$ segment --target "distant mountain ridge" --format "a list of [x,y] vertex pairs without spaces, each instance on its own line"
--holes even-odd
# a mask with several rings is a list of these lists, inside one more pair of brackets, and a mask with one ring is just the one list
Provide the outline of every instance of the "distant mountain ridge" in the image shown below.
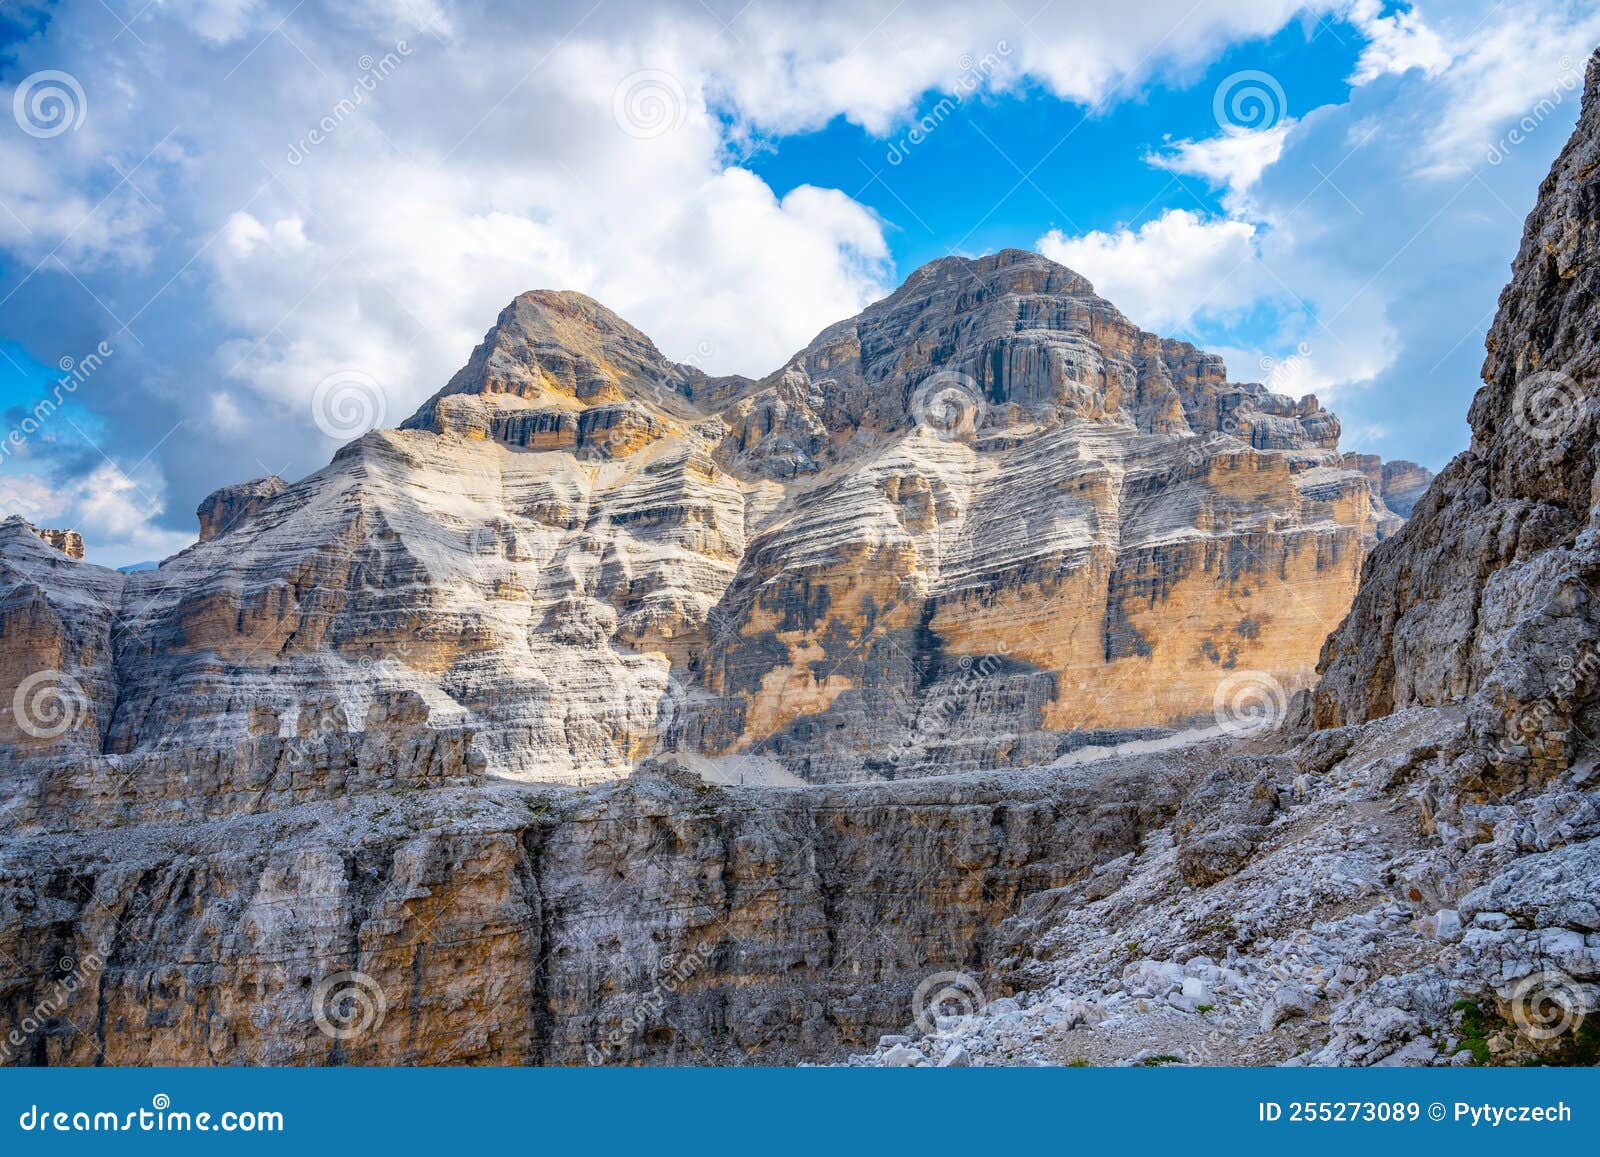
[[40,668],[63,671],[85,695],[78,727],[43,744],[0,715],[0,743],[45,762],[71,757],[217,762],[241,782],[264,776],[260,738],[293,735],[327,711],[354,744],[373,708],[401,696],[433,728],[466,729],[490,770],[520,778],[582,783],[616,777],[653,752],[677,750],[754,775],[829,781],[883,778],[1044,762],[1078,746],[1209,721],[1220,682],[1250,675],[1276,696],[1310,684],[1318,643],[1345,613],[1367,552],[1402,523],[1395,511],[1427,472],[1338,451],[1339,421],[1316,402],[1228,381],[1219,357],[1136,328],[1080,276],[1033,253],[1009,250],[976,260],[949,257],[920,268],[890,297],[831,327],[767,378],[715,377],[666,359],[643,333],[581,293],[536,291],[515,298],[459,373],[397,430],[373,431],[342,448],[328,467],[291,485],[273,477],[222,488],[200,505],[201,542],[148,573],[63,565],[16,519],[0,528],[0,626],[0,663],[20,678]]

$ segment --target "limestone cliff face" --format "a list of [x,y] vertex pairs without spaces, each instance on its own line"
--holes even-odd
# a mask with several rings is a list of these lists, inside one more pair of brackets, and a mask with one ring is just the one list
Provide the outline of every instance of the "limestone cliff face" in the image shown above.
[[1350,615],[1325,646],[1311,713],[1320,726],[1359,722],[1410,706],[1468,700],[1475,735],[1494,764],[1547,774],[1571,763],[1580,733],[1593,734],[1600,627],[1592,598],[1600,573],[1596,512],[1600,491],[1597,426],[1600,367],[1594,304],[1600,289],[1600,68],[1591,60],[1580,124],[1541,188],[1489,335],[1482,386],[1471,407],[1472,444],[1432,484],[1403,530],[1374,553]]
[[[1172,813],[1189,771],[1177,761],[1105,776],[1066,771],[950,781],[793,789],[717,789],[669,767],[593,793],[479,783],[423,790],[352,784],[332,803],[251,817],[13,840],[0,847],[0,950],[12,964],[0,974],[0,1026],[34,1025],[64,967],[75,981],[40,1032],[30,1027],[21,1046],[0,1045],[0,1061],[30,1064],[424,1064],[747,1063],[844,1056],[905,1023],[919,979],[946,968],[983,972],[993,965],[994,929],[1026,898],[1080,874],[1099,857],[1126,853]],[[366,1000],[350,1023],[337,1013],[342,999]]]
[[1008,251],[978,260],[944,259],[918,270],[897,293],[832,328],[767,379],[715,378],[667,360],[641,332],[582,294],[535,292],[515,299],[463,369],[399,430],[375,431],[344,447],[327,468],[291,485],[273,477],[218,490],[200,506],[201,542],[152,571],[121,576],[83,565],[69,575],[16,528],[0,529],[1,646],[15,678],[56,671],[82,699],[72,729],[47,741],[0,723],[0,737],[44,762],[23,776],[29,792],[62,776],[158,783],[198,751],[228,784],[266,777],[255,747],[270,715],[286,741],[329,703],[353,748],[375,703],[406,694],[435,728],[470,727],[491,770],[521,779],[585,783],[620,777],[650,753],[671,749],[721,762],[727,776],[852,781],[1043,762],[1086,742],[1210,719],[1217,684],[1234,672],[1265,671],[1290,690],[1310,682],[1317,643],[1346,611],[1366,552],[1398,526],[1381,465],[1340,458],[1337,420],[1318,405],[1227,380],[1219,358],[1137,329],[1077,275],[1034,254]]
[[283,479],[273,475],[243,483],[219,488],[202,501],[196,512],[199,523],[199,537],[202,542],[208,541],[232,529],[235,524],[243,522],[254,516],[262,506],[288,488]]

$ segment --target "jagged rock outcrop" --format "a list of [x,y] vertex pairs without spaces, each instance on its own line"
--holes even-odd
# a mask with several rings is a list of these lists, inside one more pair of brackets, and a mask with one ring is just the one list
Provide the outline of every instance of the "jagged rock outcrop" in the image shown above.
[[1454,459],[1417,504],[1410,522],[1372,556],[1351,613],[1323,649],[1312,714],[1322,727],[1368,720],[1408,706],[1468,701],[1476,740],[1489,761],[1511,776],[1544,776],[1572,764],[1579,735],[1593,732],[1600,635],[1590,597],[1600,576],[1600,542],[1594,521],[1600,474],[1596,428],[1600,351],[1593,306],[1600,289],[1600,108],[1593,65],[1579,126],[1542,185],[1487,343],[1482,386],[1471,407],[1472,445]]
[[81,535],[77,530],[63,529],[33,528],[35,533],[44,541],[70,558],[81,561],[84,557],[84,543]]
[[199,540],[204,543],[232,529],[234,525],[251,519],[269,501],[287,489],[287,483],[275,474],[240,484],[221,487],[206,497],[197,508],[196,514],[199,521]]
[[404,692],[426,705],[431,727],[471,727],[490,770],[519,779],[583,783],[619,778],[652,752],[677,751],[722,762],[726,775],[772,779],[864,780],[1043,763],[1075,748],[1210,721],[1219,684],[1247,671],[1291,690],[1309,684],[1317,642],[1346,610],[1365,554],[1398,526],[1381,465],[1340,458],[1337,420],[1318,405],[1227,380],[1219,358],[1137,329],[1077,275],[1034,254],[1011,250],[976,260],[949,258],[918,269],[894,295],[828,330],[767,379],[715,378],[665,359],[644,334],[581,293],[534,292],[517,297],[458,374],[398,430],[374,431],[344,447],[327,468],[291,485],[272,477],[217,490],[200,505],[201,541],[149,573],[62,572],[0,529],[0,591],[18,626],[0,636],[18,678],[49,672],[82,700],[75,726],[48,745],[26,735],[30,784],[83,773],[121,778],[126,767],[207,761],[241,784],[265,775],[248,749],[268,711],[288,739],[303,706],[335,702],[355,734],[373,701]]

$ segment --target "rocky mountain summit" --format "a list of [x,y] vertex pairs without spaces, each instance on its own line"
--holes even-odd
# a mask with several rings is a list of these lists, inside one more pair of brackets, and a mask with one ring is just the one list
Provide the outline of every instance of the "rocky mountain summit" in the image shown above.
[[205,765],[229,783],[281,782],[293,772],[259,763],[272,718],[283,740],[324,719],[354,748],[374,706],[402,695],[437,729],[469,729],[489,772],[523,781],[586,783],[617,779],[657,752],[700,758],[712,777],[734,782],[856,781],[1039,764],[1074,749],[1212,722],[1219,684],[1248,673],[1272,699],[1310,683],[1318,643],[1346,612],[1366,553],[1401,524],[1388,501],[1405,502],[1420,470],[1338,452],[1338,422],[1311,397],[1293,400],[1227,378],[1219,358],[1139,330],[1077,275],[1034,254],[1011,250],[976,260],[945,258],[916,271],[895,294],[831,328],[766,379],[714,378],[666,359],[643,333],[581,293],[533,292],[516,298],[459,373],[398,430],[373,431],[344,447],[327,468],[292,484],[273,477],[221,488],[199,506],[200,542],[149,573],[61,567],[17,519],[0,527],[0,667],[19,678],[54,671],[76,705],[71,728],[42,742],[0,704],[0,743],[33,761],[5,806],[26,823],[77,823],[91,805],[108,820],[211,810],[209,789],[145,806],[103,785],[181,780],[180,768]]
[[[1069,272],[1024,253],[934,265],[758,383],[668,364],[635,329],[575,294],[519,297],[466,368],[401,430],[365,435],[312,478],[208,501],[216,532],[151,575],[121,575],[73,561],[15,521],[0,529],[0,677],[14,685],[0,824],[0,1001],[12,1063],[834,1063],[908,1065],[1255,1063],[1463,1065],[1600,1060],[1600,765],[1594,512],[1600,481],[1600,57],[1595,60],[1578,128],[1541,189],[1491,335],[1470,445],[1418,498],[1415,472],[1340,455],[1335,421],[1316,405],[1225,382],[1216,359],[1137,331]],[[1321,656],[1278,728],[1178,741],[1145,733],[1209,713],[1218,687],[1254,671],[1293,687],[1290,639]],[[1361,578],[1344,621],[1318,627],[1348,566]]]

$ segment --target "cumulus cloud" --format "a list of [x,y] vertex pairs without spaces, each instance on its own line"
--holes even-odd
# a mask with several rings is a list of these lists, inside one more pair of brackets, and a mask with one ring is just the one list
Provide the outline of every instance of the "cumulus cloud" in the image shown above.
[[1259,179],[1263,171],[1277,160],[1294,125],[1293,118],[1287,118],[1267,129],[1251,129],[1230,125],[1218,136],[1199,140],[1185,139],[1170,143],[1162,151],[1148,154],[1146,159],[1156,167],[1175,172],[1200,176],[1213,186],[1226,189],[1235,194],[1246,192]]
[[1173,209],[1135,229],[1067,236],[1056,229],[1036,240],[1036,251],[1089,277],[1100,294],[1118,305],[1131,319],[1145,328],[1167,333],[1189,328],[1199,316],[1223,314],[1249,305],[1272,290],[1259,265],[1256,226],[1248,222],[1222,218],[1209,219],[1189,210]]
[[1362,34],[1366,40],[1351,78],[1353,84],[1365,84],[1380,76],[1418,69],[1430,76],[1437,75],[1451,63],[1451,53],[1443,40],[1416,9],[1400,8],[1385,16],[1381,0],[1357,0],[1348,10],[1346,17]]

